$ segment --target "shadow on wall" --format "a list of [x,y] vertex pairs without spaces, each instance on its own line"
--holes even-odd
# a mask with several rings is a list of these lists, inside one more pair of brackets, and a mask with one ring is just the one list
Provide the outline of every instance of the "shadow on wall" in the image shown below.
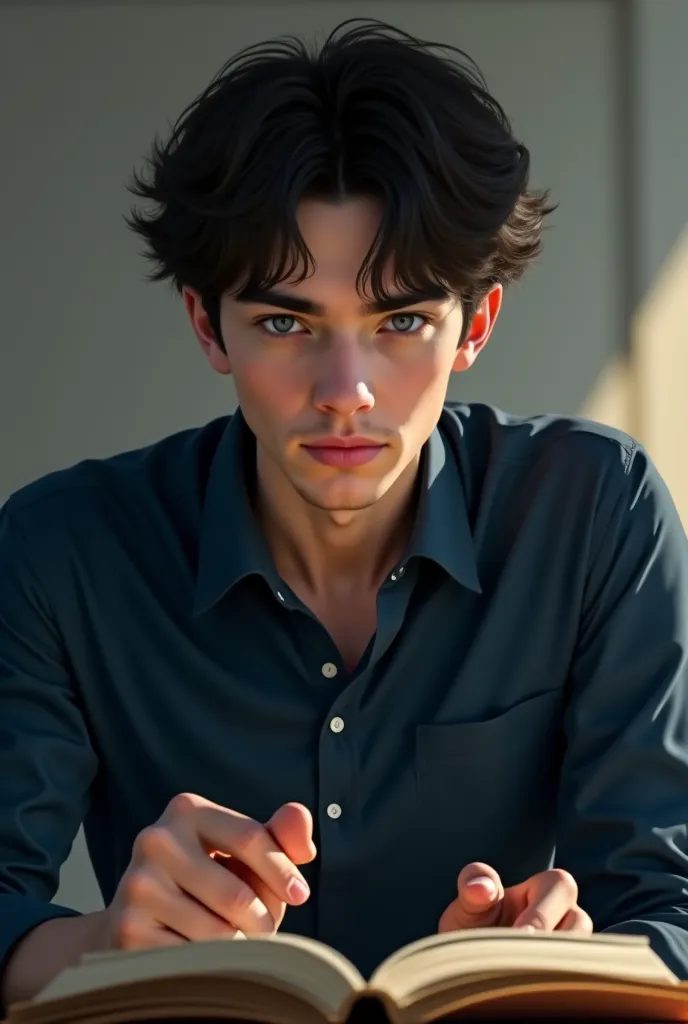
[[581,410],[583,415],[619,427],[636,437],[646,448],[669,487],[684,525],[688,527],[688,471],[686,467],[686,452],[688,448],[688,418],[686,414],[686,384],[688,376],[688,225],[686,225],[635,314],[631,326],[631,351],[628,359],[618,359],[606,367]]

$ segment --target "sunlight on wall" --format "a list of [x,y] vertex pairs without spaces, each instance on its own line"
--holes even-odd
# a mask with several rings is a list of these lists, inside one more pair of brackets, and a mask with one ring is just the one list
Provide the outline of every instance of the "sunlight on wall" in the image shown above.
[[636,421],[634,403],[632,399],[634,380],[629,361],[620,356],[606,367],[580,410],[582,416],[613,426],[635,436],[639,426]]
[[632,324],[632,354],[630,362],[621,357],[607,367],[581,409],[581,415],[618,427],[637,438],[646,448],[669,487],[684,524],[688,524],[688,224],[653,285],[634,316]]
[[639,436],[656,463],[671,491],[684,524],[688,526],[688,224],[637,312],[633,326],[634,365]]

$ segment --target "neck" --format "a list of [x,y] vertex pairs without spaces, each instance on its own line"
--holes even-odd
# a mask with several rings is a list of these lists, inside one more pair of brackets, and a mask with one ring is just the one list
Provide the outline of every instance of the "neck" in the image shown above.
[[259,447],[257,453],[257,513],[280,576],[293,586],[305,588],[316,597],[325,597],[334,590],[340,593],[377,590],[403,553],[412,529],[415,507],[414,494],[420,457],[416,458],[378,501],[365,509],[335,512],[323,510],[311,505],[300,496]]

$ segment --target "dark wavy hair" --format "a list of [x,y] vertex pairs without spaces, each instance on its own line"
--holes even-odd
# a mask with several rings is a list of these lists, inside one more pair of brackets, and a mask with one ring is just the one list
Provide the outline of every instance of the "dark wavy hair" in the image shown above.
[[383,270],[391,265],[395,286],[406,292],[441,286],[460,296],[467,315],[494,283],[508,284],[518,279],[540,251],[543,220],[555,207],[548,205],[549,191],[528,191],[530,151],[514,138],[506,113],[489,92],[479,68],[461,49],[421,40],[378,20],[350,18],[334,29],[319,49],[291,36],[251,46],[229,60],[175,122],[168,142],[153,142],[149,182],[134,172],[129,191],[158,205],[149,215],[132,210],[125,223],[148,243],[144,256],[156,264],[148,280],[170,279],[179,294],[185,284],[199,291],[220,346],[220,295],[273,287],[284,279],[304,280],[313,271],[313,259],[297,227],[297,206],[304,197],[337,201],[368,195],[381,201],[380,228],[358,274],[357,287],[383,298]]

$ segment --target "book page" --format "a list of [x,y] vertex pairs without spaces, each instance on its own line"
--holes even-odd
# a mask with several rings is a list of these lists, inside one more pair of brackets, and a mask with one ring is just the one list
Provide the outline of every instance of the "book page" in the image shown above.
[[152,983],[165,979],[173,980],[177,989],[183,976],[214,975],[264,981],[265,985],[291,993],[303,993],[304,998],[315,1005],[327,1016],[336,1016],[352,994],[365,989],[365,980],[344,956],[322,943],[289,933],[279,933],[272,937],[248,938],[239,942],[228,940],[189,943],[180,946],[128,952],[118,952],[85,956],[79,966],[66,969],[35,998],[34,1003],[41,1003],[81,993],[92,992],[136,982]]
[[649,1022],[688,1022],[688,991],[686,986],[645,985],[632,982],[607,981],[596,978],[560,978],[552,980],[526,976],[523,980],[491,988],[480,982],[466,986],[449,998],[439,996],[393,1013],[394,1024],[431,1024],[447,1017],[465,1016],[472,1021],[519,1020],[550,1021],[559,1019],[595,1021],[614,1020]]
[[492,975],[494,986],[496,977],[513,978],[525,973],[571,973],[673,985],[677,984],[677,978],[652,950],[646,937],[597,934],[592,936],[582,936],[563,933],[528,933],[506,928],[494,928],[442,934],[419,940],[389,957],[371,977],[371,987],[388,994],[401,1008],[441,989],[457,988],[479,975]]
[[157,1020],[172,1021],[181,1018],[186,1021],[217,1020],[254,1021],[261,1024],[329,1024],[329,1019],[305,999],[261,984],[217,974],[209,974],[125,985],[39,1003],[31,1002],[13,1004],[6,1024],[123,1024]]

